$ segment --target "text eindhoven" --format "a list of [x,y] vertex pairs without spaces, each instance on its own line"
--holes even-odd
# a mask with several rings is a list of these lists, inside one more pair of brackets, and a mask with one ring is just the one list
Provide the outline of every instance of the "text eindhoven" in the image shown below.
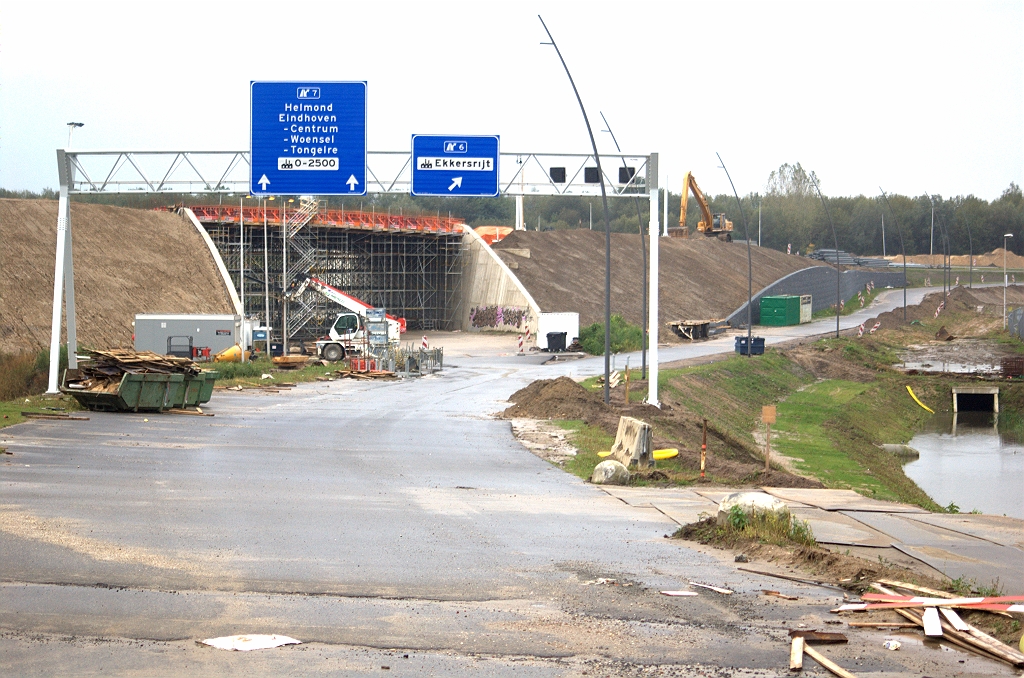
[[[312,124],[297,124],[301,123],[337,123],[337,116],[333,114],[333,104],[302,104],[284,103],[284,113],[279,114],[279,123],[294,123],[283,128],[291,135],[284,140],[290,144],[291,153],[297,155],[338,155],[338,147],[329,144],[335,144],[335,135],[338,131],[338,125]],[[320,134],[325,136],[301,136],[307,134],[315,135]]]

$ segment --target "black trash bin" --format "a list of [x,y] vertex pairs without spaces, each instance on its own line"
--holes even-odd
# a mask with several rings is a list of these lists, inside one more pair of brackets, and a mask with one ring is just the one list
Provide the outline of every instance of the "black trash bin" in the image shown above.
[[764,355],[765,339],[762,337],[751,337],[751,344],[752,348],[748,351],[747,336],[738,336],[735,340],[735,351],[743,356],[749,354],[754,355]]
[[272,357],[277,357],[283,355],[283,344],[281,343],[271,342],[269,352]]
[[550,332],[546,334],[547,342],[547,350],[550,352],[561,352],[565,351],[566,345],[567,332]]

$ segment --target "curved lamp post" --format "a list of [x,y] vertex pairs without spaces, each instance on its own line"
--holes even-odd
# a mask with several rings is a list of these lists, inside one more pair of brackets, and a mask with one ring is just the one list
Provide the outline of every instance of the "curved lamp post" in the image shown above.
[[[744,230],[747,247],[748,265],[748,303],[747,324],[748,330],[747,353],[748,358],[752,356],[752,260],[750,238],[744,211],[737,192],[726,167],[719,154],[716,151],[716,155],[721,163],[721,167],[725,172],[733,190],[735,198],[739,207],[744,226]],[[685,186],[683,190],[687,190]],[[684,214],[681,218],[685,218]]]
[[840,335],[840,315],[841,293],[840,282],[841,284],[841,270],[839,260],[839,252],[836,233],[827,203],[821,193],[818,185],[812,174],[810,178],[823,205],[833,234],[836,257],[837,289],[836,316],[836,338],[838,339]]
[[904,283],[903,287],[904,295],[904,302],[903,309],[904,323],[907,319],[907,269],[904,242],[901,229],[893,209],[884,190],[879,187],[885,201],[892,215],[893,220],[897,227],[900,240],[903,263]]
[[603,400],[607,404],[610,400],[610,293],[611,289],[610,280],[611,255],[610,238],[610,223],[606,191],[603,172],[601,168],[600,158],[590,123],[578,91],[564,59],[554,39],[540,15],[537,16],[550,40],[550,45],[554,47],[568,77],[584,118],[588,133],[591,142],[600,182],[605,224],[605,336]]

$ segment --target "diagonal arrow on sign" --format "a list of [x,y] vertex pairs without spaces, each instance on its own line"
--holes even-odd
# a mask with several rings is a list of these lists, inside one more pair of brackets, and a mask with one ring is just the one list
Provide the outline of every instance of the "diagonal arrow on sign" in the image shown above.
[[452,191],[455,187],[461,187],[463,177],[453,177],[452,184],[448,187],[448,191]]

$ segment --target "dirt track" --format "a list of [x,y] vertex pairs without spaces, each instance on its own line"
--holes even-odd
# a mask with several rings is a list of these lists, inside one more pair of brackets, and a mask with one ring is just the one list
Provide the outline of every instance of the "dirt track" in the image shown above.
[[[544,311],[579,311],[581,327],[602,321],[604,309],[604,234],[586,229],[548,232],[517,231],[495,244],[494,248],[510,266]],[[683,319],[722,319],[747,301],[747,251],[744,245],[705,238],[660,238],[660,319],[662,323]],[[642,260],[638,235],[612,234],[612,276],[611,311],[636,324],[641,323]],[[754,293],[783,276],[821,262],[754,246],[752,256]],[[514,253],[508,250],[529,250],[529,257]]]
[[[195,228],[174,214],[98,205],[72,203],[73,248],[75,263],[75,287],[79,344],[95,347],[131,346],[132,321],[136,313],[231,313],[232,309],[224,285],[209,251]],[[57,201],[0,199],[0,336],[0,352],[35,351],[48,346],[50,338],[57,212]]]

